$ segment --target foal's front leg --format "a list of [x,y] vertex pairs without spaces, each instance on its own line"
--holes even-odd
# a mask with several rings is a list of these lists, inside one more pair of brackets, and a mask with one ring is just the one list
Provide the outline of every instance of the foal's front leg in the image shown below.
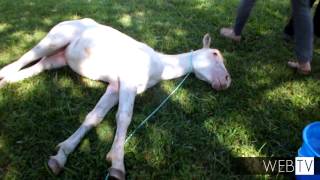
[[96,126],[102,121],[104,117],[107,113],[113,106],[117,104],[118,100],[118,82],[114,82],[116,83],[109,84],[109,85],[105,93],[91,112],[87,115],[85,120],[76,132],[75,132],[67,139],[58,145],[59,149],[57,155],[53,156],[51,156],[48,165],[53,172],[55,174],[59,174],[59,173],[63,168],[66,162],[68,155],[72,152],[73,152],[81,140],[89,130]]
[[135,86],[126,84],[126,82],[120,82],[119,102],[119,106],[116,119],[117,119],[117,127],[115,137],[111,149],[107,155],[107,160],[112,162],[112,166],[109,170],[109,176],[118,179],[125,179],[124,155],[124,145],[128,127],[130,123],[132,118],[134,102],[136,94],[137,94],[137,90]]

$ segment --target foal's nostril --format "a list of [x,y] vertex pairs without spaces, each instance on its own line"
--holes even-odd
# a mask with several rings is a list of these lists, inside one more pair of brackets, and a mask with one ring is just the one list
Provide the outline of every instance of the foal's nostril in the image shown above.
[[229,75],[226,75],[225,79],[228,81],[229,79]]

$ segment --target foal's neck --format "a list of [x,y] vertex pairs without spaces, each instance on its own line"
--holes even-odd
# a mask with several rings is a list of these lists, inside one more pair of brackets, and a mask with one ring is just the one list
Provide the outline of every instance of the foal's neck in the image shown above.
[[161,79],[164,80],[172,79],[180,77],[190,72],[193,72],[193,68],[192,61],[193,58],[196,54],[196,52],[187,52],[189,53],[185,53],[174,55],[170,55],[159,53],[158,54],[161,62],[163,63],[164,67],[163,72],[161,76]]

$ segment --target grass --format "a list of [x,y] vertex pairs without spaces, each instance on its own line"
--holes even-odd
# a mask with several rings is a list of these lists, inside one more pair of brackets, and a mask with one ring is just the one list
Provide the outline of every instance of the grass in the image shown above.
[[[245,40],[239,45],[218,36],[219,28],[233,24],[238,1],[205,0],[183,0],[164,1],[86,0],[44,1],[38,0],[22,1],[1,0],[0,5],[0,67],[10,63],[36,44],[52,26],[61,21],[89,17],[101,23],[109,25],[163,52],[170,53],[178,53],[200,48],[203,35],[207,32],[211,32],[214,47],[220,49],[227,61],[227,67],[233,79],[232,88],[222,92],[213,91],[207,84],[191,76],[179,91],[151,121],[133,137],[126,147],[125,162],[129,179],[240,179],[244,178],[232,174],[230,158],[241,156],[295,156],[301,142],[301,132],[305,125],[320,118],[319,106],[320,100],[320,90],[319,39],[315,44],[313,67],[313,75],[306,77],[301,77],[286,67],[286,61],[294,57],[292,44],[282,41],[282,31],[290,11],[289,1],[258,1],[244,32]],[[49,156],[55,153],[55,146],[74,132],[105,90],[105,84],[83,78],[66,68],[47,72],[19,83],[10,85],[0,90],[0,179],[103,179],[106,170],[110,165],[105,160],[105,156],[111,146],[115,129],[115,109],[108,114],[100,125],[89,133],[68,160],[65,171],[56,177],[50,172],[46,164]],[[174,80],[161,83],[143,94],[138,96],[135,105],[133,121],[129,129],[129,133],[148,115],[175,86],[180,80]],[[256,176],[247,178],[265,179],[269,177]]]

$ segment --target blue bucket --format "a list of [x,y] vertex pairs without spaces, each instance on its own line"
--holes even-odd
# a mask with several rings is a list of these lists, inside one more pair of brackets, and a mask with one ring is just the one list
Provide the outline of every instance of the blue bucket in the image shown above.
[[[306,126],[303,131],[303,143],[299,150],[298,151],[298,156],[301,157],[320,157],[320,122],[318,121],[319,122],[314,122]],[[313,176],[297,176],[295,177],[299,180],[318,180],[320,179],[320,175],[315,175]]]
[[299,149],[298,154],[299,157],[320,157],[320,122],[313,122],[304,128],[303,133],[303,144],[301,148]]

